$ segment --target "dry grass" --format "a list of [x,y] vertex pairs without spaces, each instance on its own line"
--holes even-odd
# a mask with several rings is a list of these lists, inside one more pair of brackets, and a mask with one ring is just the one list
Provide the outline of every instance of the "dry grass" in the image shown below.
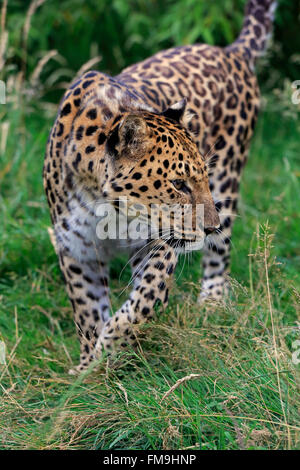
[[[7,363],[1,373],[2,403],[2,448],[68,449],[73,448],[158,448],[162,449],[195,448],[211,449],[224,448],[296,448],[299,441],[299,427],[297,418],[298,394],[295,365],[291,364],[291,354],[286,340],[294,333],[294,326],[284,325],[270,281],[270,271],[274,283],[273,260],[268,229],[264,229],[259,238],[260,245],[253,257],[259,276],[255,280],[256,302],[251,301],[248,289],[235,286],[235,297],[227,303],[207,306],[205,313],[199,316],[193,293],[197,286],[190,285],[183,302],[177,302],[185,289],[184,284],[175,291],[170,307],[157,322],[144,326],[139,355],[131,352],[121,353],[116,362],[118,367],[108,368],[105,361],[96,369],[76,379],[68,376],[66,372],[75,355],[73,342],[66,335],[70,327],[63,327],[65,315],[69,316],[69,308],[57,316],[50,304],[46,311],[40,306],[31,306],[31,315],[35,316],[35,323],[46,317],[44,340],[26,339],[26,345],[21,346],[24,339],[24,316],[15,310],[15,333],[8,345]],[[53,282],[42,273],[40,287],[45,293]],[[35,347],[30,353],[28,344]]]

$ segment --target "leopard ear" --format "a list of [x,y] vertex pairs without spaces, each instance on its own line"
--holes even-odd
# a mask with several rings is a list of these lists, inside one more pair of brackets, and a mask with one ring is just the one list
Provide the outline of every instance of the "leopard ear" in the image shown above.
[[128,114],[112,132],[109,137],[107,143],[107,148],[109,152],[115,156],[120,155],[124,155],[138,159],[139,155],[144,151],[147,143],[147,137],[149,133],[149,129],[146,122],[142,116],[135,114]]
[[187,100],[188,99],[184,98],[178,102],[175,103],[168,108],[164,111],[163,111],[162,115],[179,123],[183,117],[185,110],[186,110]]
[[137,115],[133,114],[129,114],[123,120],[120,125],[119,131],[120,143],[126,146],[133,146],[137,145],[145,138],[148,133],[148,128],[147,124],[142,116]]

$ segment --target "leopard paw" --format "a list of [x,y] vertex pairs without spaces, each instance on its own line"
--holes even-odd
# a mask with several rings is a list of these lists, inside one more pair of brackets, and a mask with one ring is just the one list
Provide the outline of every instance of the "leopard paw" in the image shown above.
[[201,291],[198,297],[198,303],[201,304],[208,301],[216,301],[218,302],[226,300],[229,294],[229,284],[227,280],[220,276],[211,279],[203,280],[202,284]]

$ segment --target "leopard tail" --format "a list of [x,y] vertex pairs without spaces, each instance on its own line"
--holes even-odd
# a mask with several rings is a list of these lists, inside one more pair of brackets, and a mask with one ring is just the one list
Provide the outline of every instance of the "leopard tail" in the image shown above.
[[273,0],[248,0],[245,10],[245,14],[243,26],[240,34],[236,41],[226,49],[237,51],[242,50],[244,56],[250,63],[254,67],[257,59],[264,53],[267,48],[268,42],[272,34],[274,15],[276,8],[277,2]]

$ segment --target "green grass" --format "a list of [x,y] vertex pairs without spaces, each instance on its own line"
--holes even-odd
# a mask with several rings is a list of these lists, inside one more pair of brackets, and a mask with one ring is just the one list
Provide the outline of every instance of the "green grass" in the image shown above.
[[[45,144],[52,121],[33,115],[25,117],[12,109],[8,115],[10,129],[5,150],[1,156],[0,171],[1,198],[0,253],[0,337],[7,347],[6,365],[0,367],[0,448],[7,449],[272,449],[299,448],[298,408],[299,404],[299,367],[292,363],[292,342],[299,338],[300,272],[299,176],[299,122],[275,113],[269,104],[260,118],[247,167],[243,176],[240,216],[234,228],[232,266],[232,298],[225,304],[200,307],[196,302],[199,284],[201,254],[196,254],[187,262],[181,261],[169,307],[156,321],[143,328],[138,355],[130,351],[121,354],[115,367],[109,370],[104,362],[98,371],[91,371],[78,379],[67,375],[68,368],[77,362],[79,351],[71,312],[47,229],[50,224],[41,178]],[[112,263],[113,306],[121,305],[120,294],[128,279],[128,272],[118,281],[120,259]],[[180,379],[191,374],[199,374],[178,384],[174,390],[169,390]]]

